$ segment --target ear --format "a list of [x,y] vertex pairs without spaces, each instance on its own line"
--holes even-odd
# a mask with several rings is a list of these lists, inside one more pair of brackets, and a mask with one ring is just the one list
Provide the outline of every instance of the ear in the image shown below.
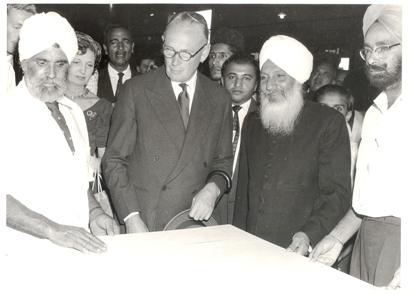
[[132,53],[134,53],[134,47],[135,43],[133,42],[132,41],[131,52]]
[[106,45],[104,43],[103,46],[104,52],[107,56],[108,54],[108,49]]
[[205,61],[207,58],[209,54],[210,50],[210,44],[208,43],[203,49],[201,55],[200,63],[201,61],[201,63]]
[[24,60],[20,62],[22,70],[24,74],[27,72],[27,60]]

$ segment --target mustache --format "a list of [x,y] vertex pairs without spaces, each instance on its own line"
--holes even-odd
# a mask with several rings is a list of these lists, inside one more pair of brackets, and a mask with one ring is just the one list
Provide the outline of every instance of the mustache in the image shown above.
[[385,71],[386,69],[386,67],[381,65],[380,66],[378,65],[367,65],[366,68],[369,72],[371,70],[378,71]]

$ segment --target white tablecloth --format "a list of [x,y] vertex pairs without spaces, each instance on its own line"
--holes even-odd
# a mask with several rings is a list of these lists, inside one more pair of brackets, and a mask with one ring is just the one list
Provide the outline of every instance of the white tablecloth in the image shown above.
[[306,258],[286,251],[281,248],[229,225],[221,226],[139,234],[119,235],[112,237],[101,237],[108,247],[107,252],[99,255],[81,253],[74,250],[59,247],[46,240],[42,240],[36,248],[31,248],[10,250],[5,257],[5,281],[0,288],[6,285],[7,291],[2,293],[119,293],[301,293],[341,293],[345,294],[358,293],[377,293],[384,292],[377,288],[329,267],[310,261]]

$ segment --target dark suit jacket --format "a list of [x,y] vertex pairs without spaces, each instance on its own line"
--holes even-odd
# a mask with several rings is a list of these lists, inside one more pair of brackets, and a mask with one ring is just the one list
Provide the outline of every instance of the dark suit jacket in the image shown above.
[[[229,193],[224,194],[220,199],[217,205],[215,210],[214,215],[219,224],[232,224],[233,219],[234,205],[236,196],[238,180],[238,175],[239,155],[233,171],[232,180],[232,187]],[[251,97],[251,102],[248,111],[247,115],[255,111],[258,111],[258,106],[256,101]],[[237,146],[239,152],[240,146]],[[242,134],[242,129],[241,132]]]
[[338,222],[345,214],[351,203],[350,168],[350,146],[348,133],[344,117],[334,110],[320,104],[306,100],[298,121],[292,134],[288,136],[269,135],[263,127],[258,113],[250,114],[244,124],[242,135],[238,185],[234,214],[233,224],[251,233],[285,248],[291,243],[293,234],[301,230],[308,235],[313,246],[325,236]]
[[[125,83],[121,91],[113,113],[107,148],[103,160],[103,166],[108,186],[110,190],[114,206],[121,221],[131,212],[139,211],[149,230],[162,230],[169,220],[179,212],[191,207],[193,197],[205,184],[209,173],[214,170],[222,170],[230,176],[232,167],[232,121],[230,96],[225,89],[198,73],[196,87],[188,125],[186,133],[184,127],[175,95],[172,89],[171,82],[166,76],[164,66],[145,75],[137,76]],[[225,181],[220,175],[210,179],[217,184],[223,194],[226,190]]]
[[[111,82],[109,75],[108,68],[108,64],[107,66],[100,70],[99,69],[98,84],[97,95],[99,98],[103,98],[107,100],[112,103],[115,103],[117,100],[116,96],[115,98],[115,93],[113,93]],[[133,77],[137,75],[137,74],[136,70],[133,70],[131,66],[131,76]]]

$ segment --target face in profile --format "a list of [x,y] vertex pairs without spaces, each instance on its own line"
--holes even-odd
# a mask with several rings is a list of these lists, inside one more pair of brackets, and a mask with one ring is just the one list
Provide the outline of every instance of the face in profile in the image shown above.
[[123,28],[115,28],[110,31],[107,39],[107,43],[103,46],[106,54],[108,55],[110,64],[117,70],[124,70],[128,65],[132,55],[133,51],[134,44],[130,33],[127,29]]
[[19,38],[20,31],[24,21],[29,17],[33,15],[33,14],[26,11],[13,8],[8,9],[7,20],[7,52],[11,54],[16,50]]
[[59,48],[54,47],[54,46],[37,54],[29,59],[22,61],[22,67],[24,74],[24,79],[28,89],[31,94],[42,101],[47,102],[55,101],[56,100],[63,95],[66,87],[66,82],[68,67],[68,62],[65,53]]
[[76,85],[83,86],[87,85],[88,82],[94,71],[95,63],[95,54],[88,48],[85,53],[81,54],[77,53],[70,65],[68,70],[68,74],[67,78],[68,82]]
[[[379,89],[383,90],[401,81],[402,67],[402,49],[401,45],[391,47],[391,48],[385,52],[381,53],[372,52],[366,59],[366,74],[371,84]],[[365,37],[364,47],[373,49],[381,45],[390,45],[397,44],[397,40],[380,24],[376,22],[369,29]]]
[[167,75],[172,81],[179,82],[186,82],[194,75],[200,63],[204,61],[207,57],[209,52],[209,45],[207,45],[207,40],[205,34],[204,36],[202,25],[183,21],[169,24],[163,36],[163,50],[178,52],[186,52],[192,55],[197,54],[188,60],[183,60],[177,52],[173,57],[168,57],[164,56],[164,61]]
[[213,80],[220,80],[221,78],[221,71],[223,63],[230,57],[233,55],[233,51],[232,51],[230,46],[226,44],[220,43],[216,43],[211,46],[211,49],[209,55],[209,59],[208,61],[211,78]]
[[313,71],[310,80],[310,88],[313,92],[325,85],[332,84],[334,81],[336,77],[336,72],[335,70],[330,64],[326,63],[322,63],[317,66]]
[[338,111],[348,120],[348,115],[351,111],[349,109],[348,102],[348,98],[343,95],[336,92],[328,92],[318,97],[317,100],[320,103],[328,106]]
[[232,62],[227,65],[225,69],[224,74],[222,81],[223,85],[228,91],[231,94],[232,102],[239,105],[247,101],[251,98],[257,87],[257,74],[256,70],[253,65],[248,63],[242,64]]

